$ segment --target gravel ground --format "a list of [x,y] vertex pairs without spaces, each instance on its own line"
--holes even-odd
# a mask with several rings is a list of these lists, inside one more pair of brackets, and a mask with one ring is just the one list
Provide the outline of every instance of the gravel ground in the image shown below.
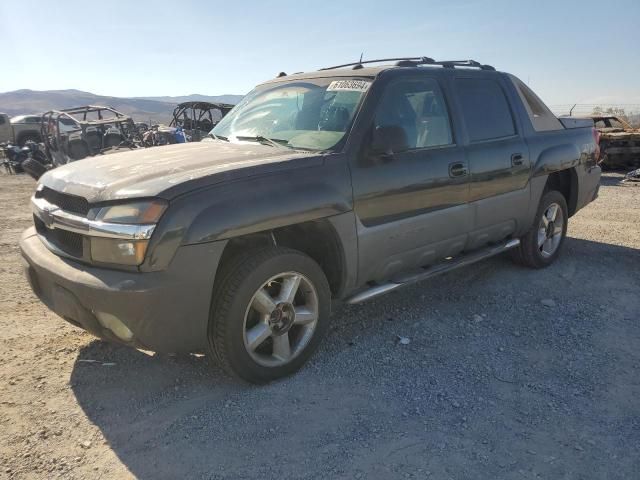
[[[17,242],[20,232],[30,224],[28,201],[34,183],[24,176],[0,177],[0,478],[289,478],[312,479],[342,478],[640,479],[640,187],[620,182],[621,174],[605,174],[599,199],[570,220],[569,235],[558,263],[541,272],[516,267],[506,255],[433,279],[359,306],[339,307],[334,311],[332,330],[320,351],[297,376],[263,387],[246,386],[228,378],[204,356],[165,356],[109,345],[65,323],[36,301],[22,277]],[[411,340],[400,344],[398,335]]]

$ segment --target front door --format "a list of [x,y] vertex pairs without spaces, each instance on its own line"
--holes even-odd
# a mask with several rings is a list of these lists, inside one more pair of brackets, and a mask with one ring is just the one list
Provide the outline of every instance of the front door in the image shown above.
[[406,147],[403,151],[377,156],[370,153],[371,134],[365,142],[361,154],[352,166],[352,177],[359,243],[359,279],[361,283],[373,280],[388,279],[398,272],[435,263],[446,257],[460,252],[464,248],[472,218],[467,204],[469,168],[463,148],[453,134],[447,104],[438,80],[424,74],[419,77],[392,79],[383,89],[369,131],[384,127],[401,127],[406,137]]

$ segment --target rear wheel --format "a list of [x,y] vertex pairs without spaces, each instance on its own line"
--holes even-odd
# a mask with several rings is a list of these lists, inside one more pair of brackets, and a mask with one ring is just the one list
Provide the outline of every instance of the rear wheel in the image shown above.
[[25,145],[28,141],[32,141],[38,143],[41,139],[40,135],[34,132],[35,133],[28,133],[24,134],[20,137],[18,141],[18,145],[21,147],[25,146]]
[[543,268],[553,263],[559,254],[563,242],[566,235],[568,216],[568,211],[565,198],[559,191],[548,191],[543,196],[540,202],[533,226],[529,232],[522,237],[519,247],[513,250],[513,257],[516,262],[532,268]]
[[330,305],[330,290],[325,276],[318,264],[301,252],[279,247],[272,247],[252,252],[222,268],[221,277],[215,288],[209,325],[209,347],[225,370],[253,383],[265,383],[290,374],[298,370],[315,350],[326,333],[329,321]]

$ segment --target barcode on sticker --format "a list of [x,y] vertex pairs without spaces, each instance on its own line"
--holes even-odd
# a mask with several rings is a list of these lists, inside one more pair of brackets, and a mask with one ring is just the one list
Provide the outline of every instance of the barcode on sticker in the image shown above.
[[353,91],[366,92],[370,86],[371,82],[366,81],[362,80],[349,80],[340,80],[332,81],[326,91]]

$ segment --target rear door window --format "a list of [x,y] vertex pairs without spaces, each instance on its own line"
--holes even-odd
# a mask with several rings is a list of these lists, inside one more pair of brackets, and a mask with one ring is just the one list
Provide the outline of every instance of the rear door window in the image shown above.
[[460,78],[455,80],[455,85],[469,137],[471,142],[503,138],[513,136],[516,132],[513,117],[506,97],[502,88],[498,82],[492,79],[470,78]]

